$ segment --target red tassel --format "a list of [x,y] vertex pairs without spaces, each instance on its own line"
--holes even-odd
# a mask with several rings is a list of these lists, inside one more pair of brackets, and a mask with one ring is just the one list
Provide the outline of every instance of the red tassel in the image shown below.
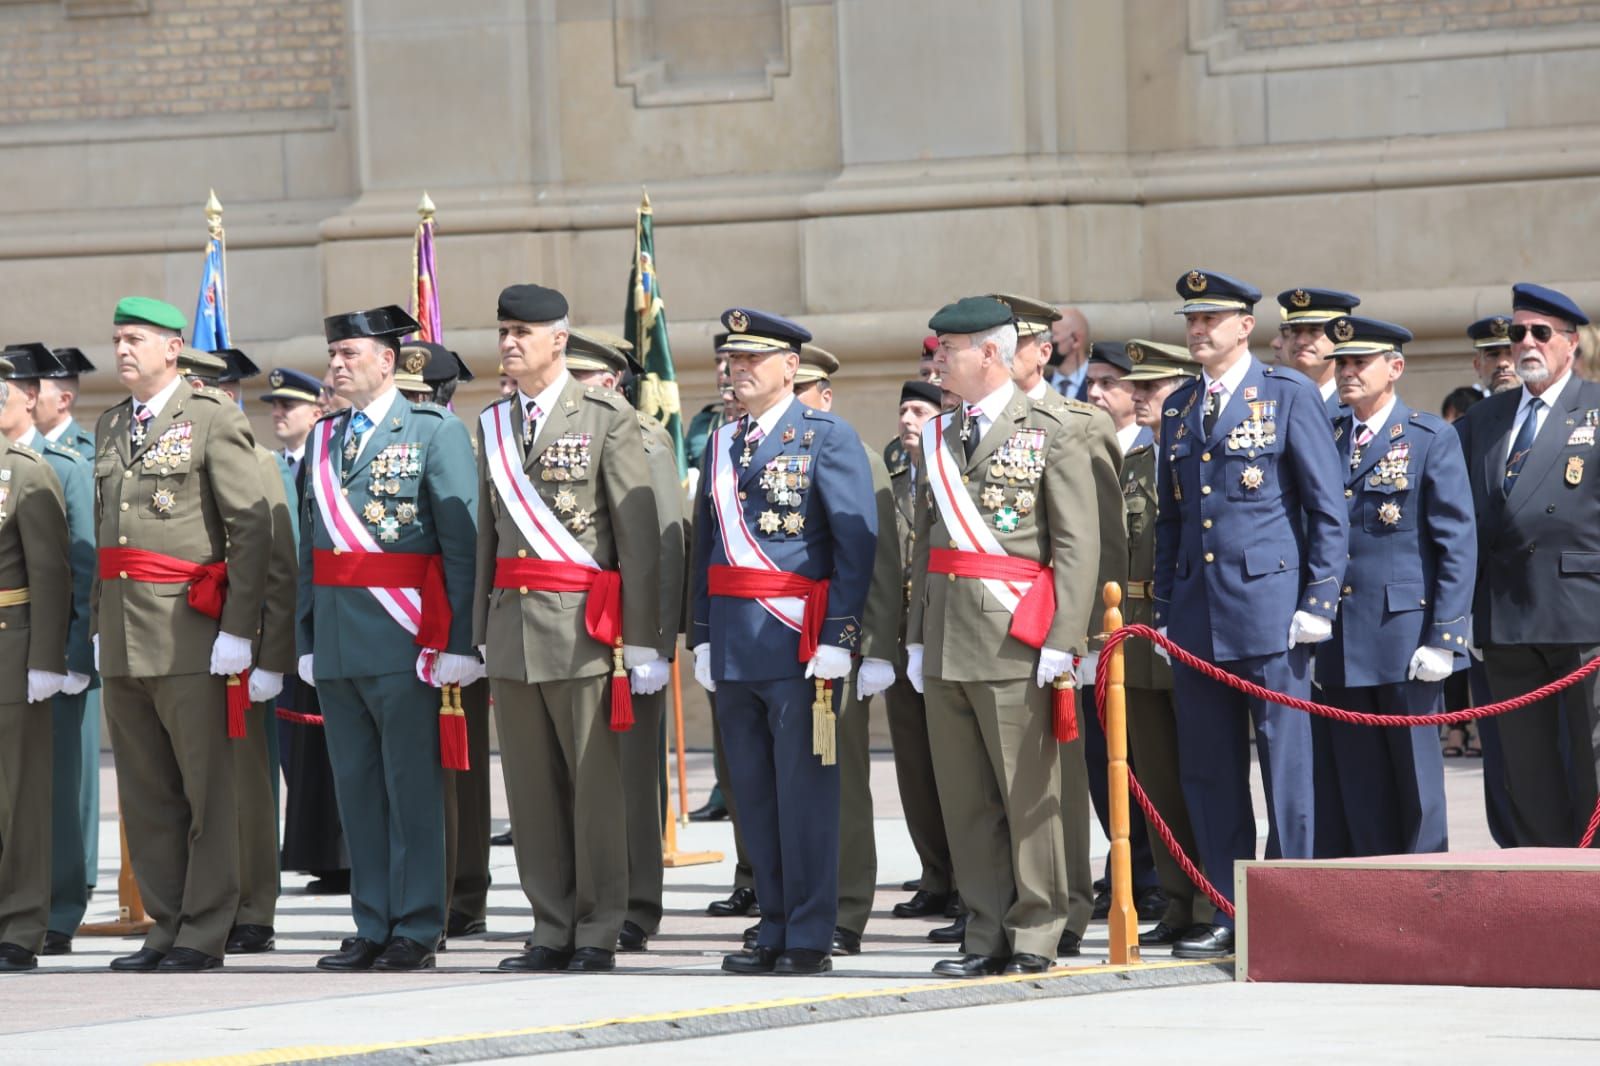
[[248,682],[249,670],[227,677],[226,689],[227,729],[229,739],[241,739],[246,737],[247,731],[245,714],[250,706],[248,690]]
[[620,638],[614,648],[614,668],[610,685],[610,700],[611,706],[610,729],[615,732],[627,732],[634,726],[634,717],[629,679],[624,663]]
[[442,701],[439,714],[441,764],[445,769],[463,771],[470,770],[466,722],[463,708],[460,702],[460,688],[456,685],[441,686]]
[[1061,743],[1069,743],[1077,739],[1079,734],[1075,705],[1075,690],[1070,673],[1053,683],[1052,702],[1053,731],[1056,740]]

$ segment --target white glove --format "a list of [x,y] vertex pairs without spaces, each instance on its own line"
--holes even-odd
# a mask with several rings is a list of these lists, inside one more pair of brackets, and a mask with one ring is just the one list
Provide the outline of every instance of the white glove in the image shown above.
[[1097,667],[1100,653],[1096,651],[1088,651],[1080,658],[1077,668],[1077,683],[1079,687],[1091,688],[1095,685]]
[[1292,617],[1288,637],[1288,647],[1292,648],[1299,644],[1314,644],[1330,639],[1332,632],[1332,622],[1326,618],[1303,611],[1297,610]]
[[1036,674],[1036,683],[1041,687],[1049,686],[1057,677],[1072,669],[1073,657],[1072,653],[1043,647],[1040,652],[1040,656]]
[[921,695],[924,691],[923,661],[924,655],[924,647],[921,643],[907,646],[907,677],[914,690]]
[[1446,680],[1453,672],[1453,653],[1448,649],[1429,646],[1418,647],[1411,658],[1408,673],[1408,679],[1426,682],[1436,682]]
[[630,671],[634,668],[652,663],[660,659],[659,652],[654,647],[630,645],[624,644],[623,649],[624,666]]
[[670,668],[667,660],[658,655],[652,660],[630,668],[630,683],[631,691],[636,694],[653,694],[664,688],[670,678]]
[[710,659],[710,643],[702,643],[693,649],[695,679],[707,692],[715,692],[716,685],[712,677],[712,667]]
[[885,660],[874,658],[863,658],[858,671],[856,686],[856,694],[858,699],[863,702],[884,691],[893,684],[896,674],[893,664]]
[[[1153,645],[1154,653],[1170,665],[1172,659],[1166,649],[1159,645]],[[1167,626],[1160,626],[1157,631],[1160,636],[1167,637]]]
[[826,680],[834,680],[847,677],[852,669],[852,655],[848,650],[836,646],[819,645],[812,659],[808,662],[805,677]]
[[67,679],[67,675],[40,670],[28,669],[28,703],[35,703],[47,700],[60,692]]
[[97,672],[100,670],[100,660],[99,641],[98,634],[94,634],[92,637],[93,661],[94,667]]
[[66,682],[61,689],[61,693],[69,696],[80,694],[86,690],[91,680],[89,675],[69,671]]
[[251,704],[274,700],[282,692],[284,680],[282,673],[257,668],[252,671],[248,680],[248,695]]
[[297,673],[301,680],[308,686],[315,687],[314,674],[314,655],[306,654],[299,657],[297,665]]
[[220,631],[219,630],[213,646],[210,663],[210,673],[219,676],[229,676],[238,674],[251,667],[252,657],[251,641]]
[[470,684],[482,675],[482,665],[475,656],[441,652],[438,656],[432,672],[434,677],[429,683],[437,687],[448,685],[465,685]]

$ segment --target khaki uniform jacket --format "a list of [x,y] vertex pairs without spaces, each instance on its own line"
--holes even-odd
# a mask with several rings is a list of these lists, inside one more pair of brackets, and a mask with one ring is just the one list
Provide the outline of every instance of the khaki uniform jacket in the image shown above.
[[66,673],[66,649],[72,602],[72,578],[64,497],[58,479],[38,452],[12,444],[0,433],[0,590],[29,590],[30,603],[0,608],[0,704],[26,704],[28,670]]
[[281,461],[277,455],[257,445],[255,449],[263,492],[271,512],[272,534],[271,562],[261,617],[261,630],[257,644],[255,665],[268,671],[292,675],[296,667],[296,612],[299,562],[293,514],[289,504]]
[[[525,412],[514,396],[497,402],[510,405],[515,449],[540,497],[602,569],[622,571],[622,639],[627,645],[660,646],[660,524],[646,452],[634,410],[617,394],[569,379],[553,411],[540,420],[536,438],[524,455],[521,437]],[[480,438],[477,579],[474,601],[474,643],[485,646],[488,677],[525,683],[561,681],[611,672],[613,651],[589,636],[585,623],[586,593],[493,588],[496,557],[538,557],[512,518],[489,476],[488,448]],[[576,471],[570,460],[587,449],[581,477],[557,478]]]
[[[1007,554],[1052,566],[1057,609],[1044,646],[1076,654],[1085,651],[1101,564],[1101,540],[1094,468],[1087,437],[1090,422],[1053,403],[1036,404],[1018,390],[980,441],[971,461],[964,460],[957,417],[941,415],[944,443],[961,472],[963,485]],[[924,644],[924,676],[959,682],[1032,678],[1040,652],[1008,635],[1012,616],[979,580],[927,574],[930,546],[951,547],[955,545],[926,485],[934,462],[926,455],[919,469],[912,599],[907,644]],[[1008,479],[993,463],[994,454],[1012,435],[1025,431],[1043,433],[1043,460],[1037,472],[1021,479]],[[982,503],[986,488],[1019,514],[1016,528],[1008,533],[993,524],[999,508]],[[1019,492],[1031,492],[1035,498],[1028,508],[1017,507]]]
[[641,412],[636,414],[641,428],[661,534],[660,549],[660,635],[656,647],[662,657],[670,660],[675,652],[684,612],[687,543],[686,501],[671,437],[658,420]]
[[903,573],[900,540],[893,532],[896,528],[897,515],[893,484],[884,461],[871,448],[866,448],[880,533],[877,540],[873,571],[862,619],[862,631],[859,653],[862,658],[874,658],[898,665],[900,641],[905,619]]
[[[1088,448],[1093,474],[1100,528],[1100,566],[1089,633],[1100,633],[1103,619],[1103,600],[1101,592],[1108,581],[1123,584],[1128,580],[1127,561],[1127,534],[1120,477],[1124,460],[1114,424],[1106,412],[1090,403],[1062,397],[1052,389],[1038,403],[1056,406],[1084,422]],[[1098,648],[1102,642],[1093,639],[1088,646]]]
[[[1123,611],[1125,624],[1151,624],[1155,546],[1155,523],[1158,500],[1155,480],[1157,451],[1153,444],[1129,451],[1125,459],[1122,476],[1128,535],[1128,582],[1140,585],[1140,595],[1129,594],[1124,598]],[[1129,687],[1163,691],[1173,689],[1173,677],[1170,665],[1154,652],[1154,645],[1147,641],[1135,639],[1124,642],[1125,684]]]
[[244,415],[226,394],[211,388],[193,390],[179,387],[147,429],[144,444],[135,451],[129,439],[132,399],[116,404],[101,416],[97,426],[98,449],[94,463],[97,542],[100,547],[140,548],[197,564],[227,561],[228,592],[220,623],[188,606],[186,585],[96,578],[91,601],[91,630],[100,636],[101,675],[108,677],[155,677],[209,673],[211,650],[218,631],[253,640],[259,629],[272,545],[272,513],[262,490],[254,442]]

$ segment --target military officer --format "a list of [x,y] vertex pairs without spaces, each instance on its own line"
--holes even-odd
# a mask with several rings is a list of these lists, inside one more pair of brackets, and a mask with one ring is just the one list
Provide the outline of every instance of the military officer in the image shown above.
[[[1176,704],[1171,669],[1148,642],[1135,640],[1124,643],[1128,749],[1138,780],[1174,834],[1181,850],[1192,856],[1198,854],[1179,772]],[[1124,459],[1122,477],[1127,527],[1129,564],[1124,617],[1126,624],[1150,624],[1155,550],[1155,527],[1159,497],[1157,486],[1157,448],[1154,442],[1132,448]],[[1142,427],[1158,432],[1166,399],[1180,384],[1195,377],[1201,370],[1186,348],[1135,338],[1125,345],[1135,417]],[[1162,841],[1150,839],[1149,847],[1165,903],[1155,927],[1140,934],[1140,946],[1165,946],[1176,942],[1197,925],[1209,926],[1214,908],[1183,871]]]
[[[1310,691],[1308,646],[1330,637],[1346,552],[1346,521],[1340,493],[1338,462],[1322,396],[1301,376],[1256,362],[1248,347],[1259,289],[1219,273],[1193,269],[1178,280],[1189,351],[1203,367],[1202,376],[1174,391],[1163,410],[1153,620],[1187,651],[1270,689],[1305,698]],[[1255,826],[1249,793],[1248,724],[1254,723],[1268,806],[1268,857],[1310,858],[1313,828],[1310,728],[1306,714],[1242,694],[1187,667],[1175,665],[1180,765],[1202,866],[1224,896],[1231,896],[1233,862],[1255,857]],[[1233,925],[1219,912],[1210,927],[1175,943],[1175,956],[1216,957],[1233,951]]]
[[[55,747],[74,748],[78,741],[75,718],[58,726],[54,707],[48,716],[30,704],[45,702],[64,690],[71,670],[82,683],[73,683],[80,696],[89,679],[70,662],[69,633],[86,628],[86,598],[73,585],[70,556],[82,543],[72,541],[64,496],[51,462],[12,437],[36,437],[27,408],[31,399],[14,375],[37,372],[36,358],[53,359],[41,345],[0,354],[0,783],[0,972],[34,969],[46,942],[48,924],[56,918],[57,870],[53,868],[53,768]],[[82,917],[82,842],[75,834],[63,841],[68,867],[76,869],[79,884],[63,886]],[[66,745],[55,745],[52,738],[59,727]]]
[[911,610],[907,634],[910,678],[925,690],[929,733],[943,811],[964,903],[970,911],[962,957],[935,964],[936,975],[966,977],[1002,972],[1036,973],[1051,966],[1067,922],[1067,874],[1060,845],[1061,767],[1048,687],[1059,677],[1071,685],[1074,657],[1086,650],[1101,563],[1100,516],[1086,420],[1070,414],[1059,402],[1033,403],[1014,386],[1009,370],[1018,340],[1011,309],[993,297],[969,297],[942,308],[928,324],[941,339],[935,362],[943,386],[962,400],[960,409],[924,426],[924,490],[918,499]]
[[[1326,703],[1351,710],[1390,715],[1435,713],[1443,709],[1443,681],[1466,664],[1470,605],[1476,569],[1476,543],[1465,465],[1458,438],[1441,418],[1410,409],[1395,391],[1405,366],[1403,347],[1413,336],[1403,326],[1345,314],[1326,323],[1341,398],[1351,413],[1335,425],[1335,443],[1348,456],[1344,468],[1349,519],[1349,557],[1334,634],[1316,656],[1315,675]],[[1344,855],[1379,855],[1447,850],[1443,762],[1436,728],[1374,728],[1328,720],[1327,735],[1336,784],[1335,810],[1318,794],[1319,835]],[[1324,822],[1337,827],[1327,836]]]
[[[277,730],[274,703],[295,663],[295,606],[298,558],[288,495],[292,490],[280,457],[256,443],[254,450],[262,491],[272,513],[272,555],[256,646],[255,666],[247,680],[250,709],[246,716],[244,736],[229,745],[233,757],[240,861],[240,900],[226,946],[227,954],[257,954],[275,949],[275,913],[279,887],[279,858]],[[253,364],[236,349],[209,353],[185,347],[178,360],[179,371],[195,389],[215,388],[236,400],[239,381],[252,375]]]
[[[477,503],[470,438],[461,422],[440,406],[408,402],[395,387],[401,337],[420,328],[404,310],[392,305],[325,319],[333,391],[352,405],[317,422],[307,456],[312,488],[303,505],[300,539],[298,673],[318,691],[351,866],[351,897],[357,935],[316,965],[329,971],[430,969],[446,921],[442,758],[449,755],[443,739],[454,735],[439,688],[470,684],[482,669],[470,642]],[[406,355],[406,369],[417,373],[425,355]]]
[[[912,898],[894,905],[892,913],[897,918],[933,917],[945,914],[955,892],[951,858],[934,774],[923,697],[906,678],[905,629],[912,584],[913,533],[923,425],[942,410],[943,394],[939,386],[922,379],[903,383],[900,397],[897,442],[900,464],[890,468],[895,514],[894,531],[900,548],[902,592],[898,625],[897,680],[884,693],[897,782],[908,833],[922,866]],[[880,541],[890,532],[880,525]]]
[[240,409],[216,389],[192,390],[178,374],[185,318],[171,304],[133,296],[117,304],[113,332],[119,376],[132,397],[104,412],[97,425],[95,466],[99,569],[92,597],[92,622],[132,866],[146,907],[155,922],[141,949],[110,964],[123,971],[200,971],[220,966],[240,894],[234,763],[228,735],[226,686],[251,666],[273,543],[270,508],[262,493],[251,433]]
[[723,960],[727,972],[809,974],[828,971],[837,921],[841,771],[827,757],[828,701],[851,672],[876,549],[877,510],[864,446],[844,420],[796,402],[792,385],[809,332],[786,318],[735,307],[722,314],[733,389],[746,414],[711,437],[706,482],[696,495],[691,636],[697,681],[717,693],[717,719],[741,812],[762,914],[754,947]]
[[565,363],[569,332],[567,299],[557,290],[525,283],[503,289],[497,305],[501,365],[517,383],[517,394],[488,407],[480,418],[478,574],[473,629],[488,666],[507,785],[518,870],[535,918],[529,950],[500,962],[506,971],[610,971],[627,910],[629,890],[627,821],[619,733],[634,728],[629,689],[656,694],[667,681],[669,667],[660,650],[659,569],[660,532],[649,466],[635,413],[617,393],[577,382]]
[[1342,402],[1336,386],[1333,364],[1328,357],[1332,344],[1324,332],[1325,325],[1335,317],[1351,314],[1361,301],[1356,295],[1336,290],[1302,287],[1278,293],[1277,302],[1282,310],[1282,333],[1284,341],[1281,363],[1303,373],[1318,389],[1330,421],[1349,415],[1347,406]]
[[[1600,653],[1600,619],[1592,608],[1600,585],[1600,499],[1595,472],[1600,415],[1600,385],[1574,375],[1578,327],[1589,319],[1565,293],[1532,283],[1518,283],[1512,290],[1513,321],[1507,332],[1522,388],[1498,393],[1478,403],[1454,424],[1463,442],[1477,519],[1478,567],[1472,639],[1480,646],[1492,698],[1498,701],[1520,695],[1567,674]],[[1597,797],[1596,721],[1600,713],[1594,676],[1561,693],[1497,718],[1517,845],[1570,847],[1580,838]]]
[[[880,534],[862,624],[858,676],[853,690],[840,691],[835,699],[839,708],[837,740],[840,771],[840,810],[838,915],[832,950],[833,955],[859,955],[862,936],[875,896],[878,869],[870,780],[870,700],[888,688],[895,678],[904,601],[900,547],[892,533],[895,517],[892,482],[881,456],[864,446],[871,475]],[[808,342],[800,348],[800,364],[795,373],[794,390],[797,401],[814,410],[831,411],[833,402],[832,379],[841,365],[834,353]]]
[[[667,691],[633,693],[634,727],[618,736],[627,830],[628,903],[618,940],[618,951],[642,952],[660,926],[662,915],[662,789],[665,754],[662,743]],[[660,634],[656,647],[661,659],[670,663],[675,651],[683,613],[685,564],[684,494],[671,437],[657,418],[635,411],[649,467],[659,526]],[[597,331],[573,330],[567,344],[566,366],[580,384],[621,394],[625,375],[643,376],[643,369],[632,356],[632,344],[625,339]]]
[[1474,344],[1473,368],[1477,379],[1471,387],[1482,395],[1487,396],[1519,387],[1521,383],[1516,371],[1509,334],[1512,318],[1508,315],[1493,315],[1474,321],[1467,329],[1467,334]]

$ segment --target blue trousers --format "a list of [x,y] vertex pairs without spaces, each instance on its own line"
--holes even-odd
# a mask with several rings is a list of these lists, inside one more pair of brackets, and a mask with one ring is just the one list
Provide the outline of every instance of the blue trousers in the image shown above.
[[[1204,872],[1225,898],[1233,898],[1233,863],[1255,858],[1255,820],[1249,785],[1249,727],[1253,721],[1268,810],[1267,858],[1311,858],[1313,853],[1314,804],[1313,761],[1308,714],[1252,698],[1177,663],[1173,664],[1181,779]],[[1227,672],[1288,695],[1306,699],[1310,690],[1309,657],[1303,645],[1281,654],[1220,663]],[[1232,921],[1219,911],[1214,921],[1231,927]]]
[[[814,681],[804,678],[757,682],[718,681],[716,692],[716,719],[725,749],[731,785],[736,796],[762,914],[757,941],[758,946],[780,950],[807,949],[830,953],[837,920],[840,773],[838,765],[824,767],[812,750],[812,711]],[[845,705],[836,695],[835,708]]]
[[[1436,727],[1371,727],[1318,718],[1327,738],[1327,752],[1333,773],[1327,792],[1318,789],[1316,813],[1319,829],[1319,858],[1442,852],[1448,850],[1442,755]],[[1443,682],[1409,681],[1376,686],[1324,689],[1322,702],[1353,711],[1385,715],[1437,713],[1443,706]],[[1323,823],[1337,824],[1343,852],[1324,856],[1320,848]]]

